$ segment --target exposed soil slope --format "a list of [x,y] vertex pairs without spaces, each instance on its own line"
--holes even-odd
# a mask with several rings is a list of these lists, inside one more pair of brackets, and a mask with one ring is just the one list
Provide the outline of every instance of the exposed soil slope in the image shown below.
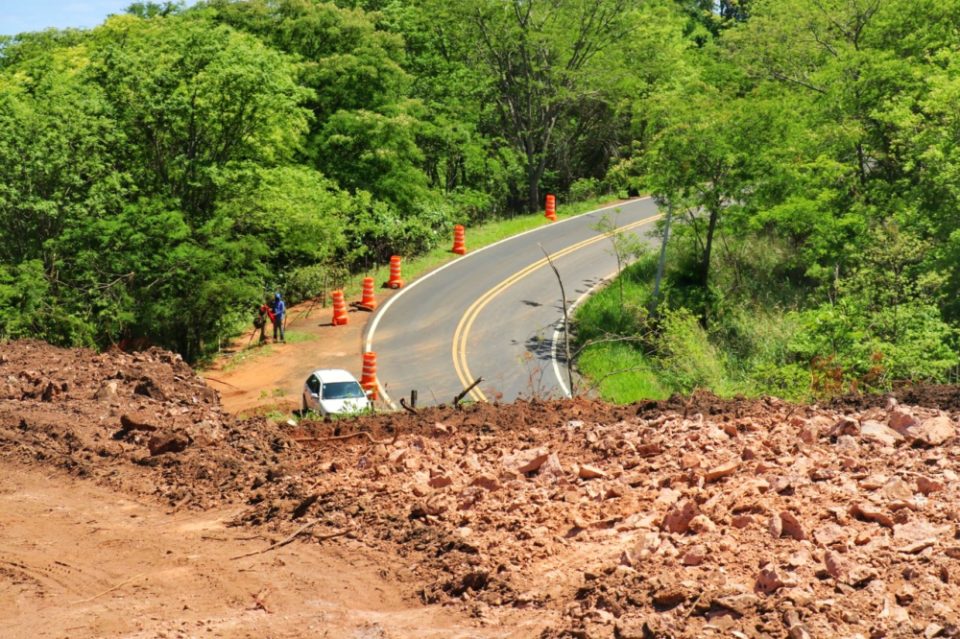
[[[223,413],[218,398],[176,356],[156,351],[94,355],[88,351],[64,351],[33,342],[4,345],[0,355],[0,463],[4,472],[48,473],[52,466],[99,483],[58,486],[74,524],[103,517],[117,530],[119,518],[105,516],[98,500],[136,498],[140,516],[152,523],[131,525],[126,542],[112,548],[141,547],[130,535],[160,534],[146,545],[148,573],[164,562],[165,549],[176,557],[210,556],[183,573],[202,580],[194,591],[207,597],[200,613],[170,612],[184,608],[178,588],[136,586],[136,579],[75,609],[57,605],[62,624],[75,623],[71,636],[156,636],[160,631],[202,634],[181,624],[211,623],[223,636],[296,636],[283,634],[306,619],[326,619],[328,636],[418,637],[431,636],[409,624],[444,630],[436,637],[956,637],[960,626],[960,445],[957,440],[956,388],[911,388],[900,392],[915,404],[857,398],[813,408],[778,401],[722,401],[708,395],[619,408],[590,400],[469,406],[282,427],[263,419],[239,421]],[[0,568],[0,618],[31,636],[32,611],[44,599],[65,602],[35,570],[44,562],[74,565],[81,556],[88,567],[104,554],[104,572],[83,588],[91,596],[139,572],[136,552],[130,559],[91,538],[58,557],[56,541],[32,546]],[[347,617],[315,617],[321,611],[309,596],[309,574],[327,589],[332,576],[347,589],[369,592],[375,582],[382,594],[357,599],[358,609],[386,614],[376,630],[364,635],[357,618],[347,625],[349,596],[330,604]],[[28,547],[29,528],[0,502],[0,534],[5,547]],[[270,585],[284,592],[265,604],[284,612],[251,626],[248,599]],[[143,603],[137,633],[117,620],[121,607]],[[266,548],[270,542],[303,532],[290,544],[243,560],[228,557]],[[262,582],[241,577],[242,588],[228,585],[238,560]],[[29,495],[33,480],[13,488],[19,501]],[[232,606],[218,606],[219,597],[234,597]],[[178,534],[210,527],[220,532]]]

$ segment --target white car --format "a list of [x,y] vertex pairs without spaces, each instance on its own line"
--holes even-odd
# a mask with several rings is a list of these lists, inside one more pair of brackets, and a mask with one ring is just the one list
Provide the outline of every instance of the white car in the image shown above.
[[347,371],[340,369],[320,369],[314,371],[307,379],[304,386],[302,396],[302,404],[303,412],[312,411],[324,416],[359,413],[370,408],[370,401],[366,393],[354,377]]

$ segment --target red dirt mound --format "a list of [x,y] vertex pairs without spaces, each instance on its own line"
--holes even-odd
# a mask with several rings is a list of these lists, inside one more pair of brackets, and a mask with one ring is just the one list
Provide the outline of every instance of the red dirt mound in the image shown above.
[[221,411],[217,397],[177,358],[158,349],[134,355],[60,350],[36,343],[5,344],[0,359],[0,453],[26,463],[59,467],[123,490],[197,508],[232,502],[246,506],[235,522],[286,535],[303,531],[334,544],[341,534],[411,572],[422,602],[460,605],[481,621],[526,620],[517,637],[940,637],[960,635],[960,454],[956,411],[861,399],[828,407],[800,406],[774,400],[720,400],[708,394],[629,406],[613,406],[585,399],[430,409],[351,420],[278,426],[263,419],[236,422]]

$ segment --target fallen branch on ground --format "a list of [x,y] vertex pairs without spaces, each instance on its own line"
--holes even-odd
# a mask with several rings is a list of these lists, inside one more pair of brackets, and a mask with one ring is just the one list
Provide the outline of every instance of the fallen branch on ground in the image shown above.
[[[284,546],[294,541],[297,537],[305,532],[315,525],[324,520],[318,519],[314,519],[301,527],[288,537],[266,548],[232,557],[229,559],[235,560],[258,555],[271,551]],[[315,536],[318,541],[324,541],[348,534],[350,530],[344,530],[325,535]]]
[[84,600],[73,602],[73,605],[77,605],[91,602],[100,597],[116,590],[145,575],[147,573],[141,573],[128,578],[112,587]]
[[414,415],[418,414],[417,410],[411,406],[407,405],[404,398],[400,398],[399,402],[402,408],[406,411]]
[[207,380],[225,385],[239,390],[239,387],[232,384],[216,378],[208,376],[202,376],[202,379]]
[[398,427],[394,432],[393,437],[389,440],[377,440],[368,431],[359,431],[351,434],[318,438],[314,437],[303,437],[291,438],[297,442],[301,442],[320,443],[332,441],[340,441],[357,437],[366,437],[373,445],[391,445],[396,442],[399,434]]

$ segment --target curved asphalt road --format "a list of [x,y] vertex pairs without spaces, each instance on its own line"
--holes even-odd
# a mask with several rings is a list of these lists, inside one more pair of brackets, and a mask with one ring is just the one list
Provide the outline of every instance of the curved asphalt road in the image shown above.
[[556,279],[542,252],[549,252],[563,279],[568,305],[584,296],[617,269],[610,241],[594,229],[605,214],[618,228],[646,239],[660,215],[650,197],[626,202],[544,226],[470,253],[407,285],[377,312],[370,324],[364,349],[377,351],[379,384],[392,405],[415,389],[419,392],[418,405],[448,403],[478,376],[484,380],[471,395],[472,399],[509,402],[519,397],[567,395],[565,366],[554,364],[554,354],[562,360],[562,336],[554,350],[555,328],[562,325],[562,301]]

